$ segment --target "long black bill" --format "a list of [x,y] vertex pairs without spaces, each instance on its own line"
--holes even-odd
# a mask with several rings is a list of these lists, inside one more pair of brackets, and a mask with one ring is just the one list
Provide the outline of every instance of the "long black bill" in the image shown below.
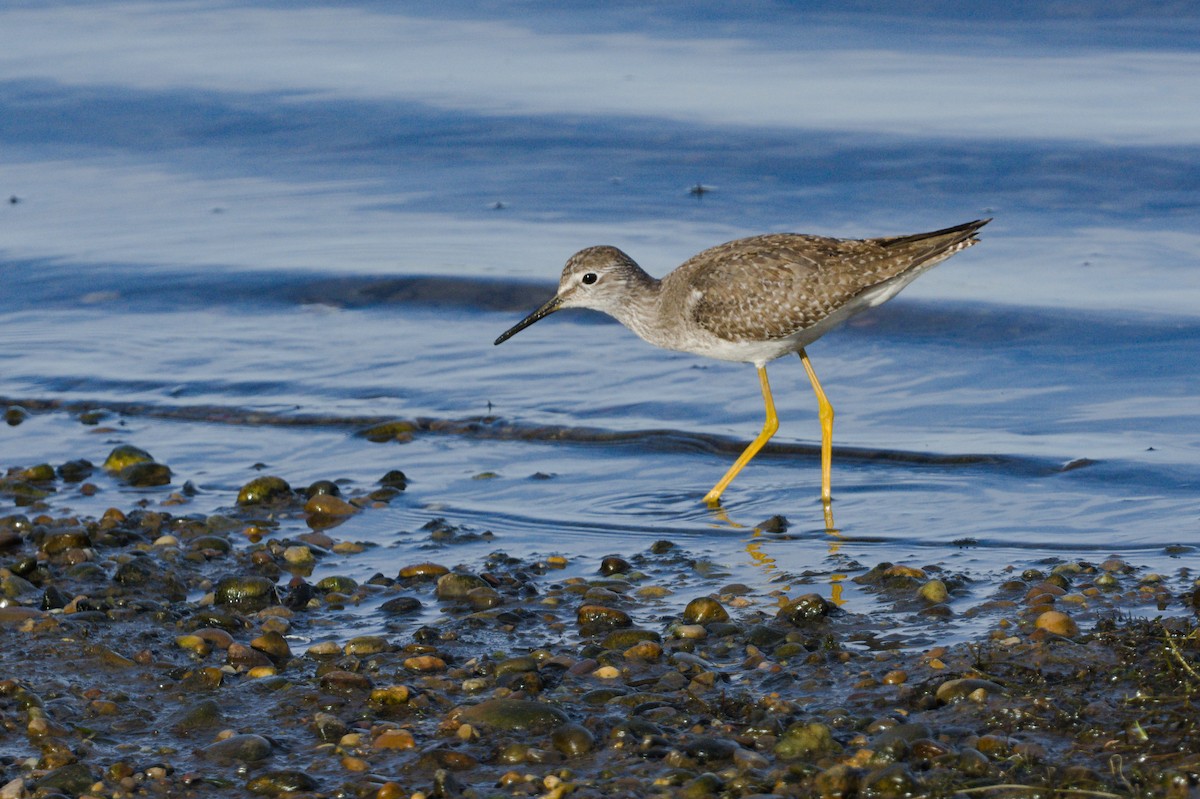
[[548,315],[560,309],[561,301],[560,296],[555,296],[501,335],[495,340],[494,345],[498,345],[505,341],[517,333]]

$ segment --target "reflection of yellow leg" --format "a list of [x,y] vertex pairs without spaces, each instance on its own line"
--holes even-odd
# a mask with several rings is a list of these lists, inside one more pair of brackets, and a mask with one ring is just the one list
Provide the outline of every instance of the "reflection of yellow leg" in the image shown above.
[[767,377],[765,367],[757,367],[765,406],[766,417],[762,431],[745,450],[724,476],[708,493],[703,501],[710,506],[718,504],[721,495],[739,472],[757,453],[773,435],[777,430],[779,425]]
[[832,516],[830,507],[831,497],[831,461],[832,435],[834,411],[825,394],[812,367],[805,350],[801,349],[798,354],[808,375],[817,398],[819,415],[822,431],[821,454],[822,480],[821,499],[825,506],[827,526],[832,529]]

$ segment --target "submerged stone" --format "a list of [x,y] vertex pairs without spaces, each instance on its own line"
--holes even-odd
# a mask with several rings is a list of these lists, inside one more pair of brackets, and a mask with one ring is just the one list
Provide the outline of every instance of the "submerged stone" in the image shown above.
[[462,720],[475,724],[482,724],[499,729],[514,731],[524,731],[537,734],[547,732],[569,720],[566,714],[553,706],[537,701],[503,698],[487,700],[464,709],[461,714]]
[[220,762],[226,762],[237,761],[245,763],[255,763],[266,759],[271,755],[272,746],[269,740],[262,736],[254,734],[237,734],[211,744],[200,749],[200,753],[205,759]]

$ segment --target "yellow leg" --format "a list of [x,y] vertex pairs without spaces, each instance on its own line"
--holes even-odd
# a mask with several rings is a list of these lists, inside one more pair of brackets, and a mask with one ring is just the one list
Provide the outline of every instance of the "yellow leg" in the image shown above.
[[831,499],[831,480],[832,434],[834,415],[834,411],[825,394],[812,367],[805,350],[801,349],[798,354],[808,375],[817,398],[819,418],[822,431],[821,456],[822,474],[821,497],[826,509],[826,519],[828,527],[832,527],[832,518],[829,506]]
[[757,367],[765,406],[766,417],[762,431],[751,443],[718,483],[705,495],[704,502],[710,506],[716,506],[723,492],[742,469],[759,451],[778,429],[779,425],[767,377],[765,367]]

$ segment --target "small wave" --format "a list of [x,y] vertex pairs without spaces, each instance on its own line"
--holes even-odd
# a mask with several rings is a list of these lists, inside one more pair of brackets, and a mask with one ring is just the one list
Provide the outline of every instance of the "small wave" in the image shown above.
[[[475,439],[627,447],[656,452],[704,452],[737,455],[748,443],[742,439],[667,429],[651,429],[624,431],[582,426],[528,424],[492,416],[457,418],[418,417],[413,419],[368,415],[292,414],[218,405],[173,406],[147,403],[0,397],[0,405],[18,405],[31,412],[64,412],[74,414],[104,410],[122,416],[184,422],[238,426],[342,429],[374,443],[402,442],[420,434],[449,435]],[[995,469],[1006,473],[1031,476],[1056,474],[1084,469],[1098,462],[1081,463],[1078,459],[1057,461],[1036,457],[989,453],[937,453],[858,447],[838,446],[833,449],[837,459],[860,462],[889,462],[948,468],[966,467]],[[757,458],[818,458],[820,453],[819,445],[788,442],[770,442],[758,454]]]

